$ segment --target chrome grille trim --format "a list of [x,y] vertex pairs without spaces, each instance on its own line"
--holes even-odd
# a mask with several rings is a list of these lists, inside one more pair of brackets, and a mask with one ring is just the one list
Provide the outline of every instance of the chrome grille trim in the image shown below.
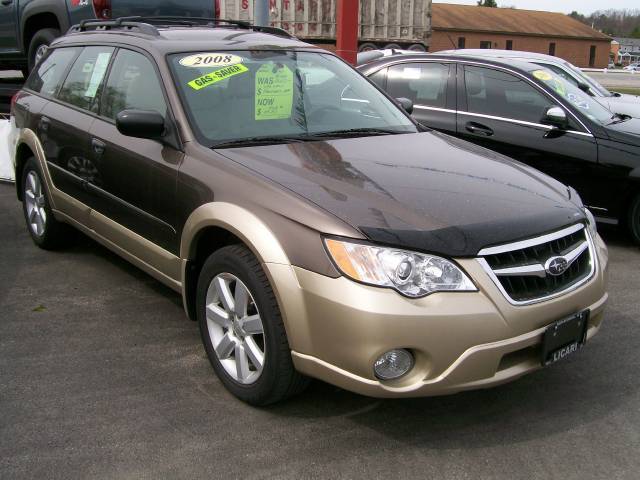
[[[577,224],[555,232],[531,239],[484,249],[479,252],[478,262],[510,304],[517,306],[525,306],[550,300],[559,297],[577,289],[592,279],[597,271],[597,258],[594,243],[588,230],[583,224]],[[586,240],[564,256],[572,263],[588,249],[590,269],[587,275],[576,282],[568,284],[566,288],[552,294],[525,300],[517,300],[511,297],[498,277],[505,277],[526,276],[546,278],[546,271],[543,264],[531,264],[494,270],[484,257],[498,254],[515,252],[532,247],[549,243],[571,235],[582,230]]]

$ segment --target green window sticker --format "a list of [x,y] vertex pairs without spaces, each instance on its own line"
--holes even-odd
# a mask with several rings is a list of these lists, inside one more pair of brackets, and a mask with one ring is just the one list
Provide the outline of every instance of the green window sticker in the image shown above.
[[86,92],[84,97],[90,98],[94,98],[101,83],[106,73],[107,68],[109,64],[111,56],[111,52],[104,52],[99,54],[96,60],[92,75]]
[[264,120],[287,119],[291,117],[294,87],[293,82],[293,73],[287,66],[271,63],[262,65],[256,73],[255,80],[255,120]]
[[188,85],[193,89],[197,91],[212,85],[216,83],[236,75],[244,73],[248,71],[248,68],[241,64],[237,64],[216,70],[188,82]]

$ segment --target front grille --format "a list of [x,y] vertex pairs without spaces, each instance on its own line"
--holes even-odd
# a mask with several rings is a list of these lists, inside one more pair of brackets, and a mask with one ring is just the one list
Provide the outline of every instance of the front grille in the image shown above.
[[[555,296],[584,281],[592,275],[594,268],[592,248],[585,228],[580,224],[553,234],[527,241],[486,249],[480,252],[485,268],[489,269],[509,300],[518,303],[528,303]],[[568,264],[565,271],[559,273],[553,263],[564,263]],[[553,275],[550,271],[560,274]],[[559,257],[559,261],[552,262]]]

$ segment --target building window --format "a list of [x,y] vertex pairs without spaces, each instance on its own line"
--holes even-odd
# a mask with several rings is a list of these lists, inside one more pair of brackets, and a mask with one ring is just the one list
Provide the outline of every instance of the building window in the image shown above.
[[460,49],[464,49],[466,44],[466,38],[464,37],[459,37],[458,40],[458,48]]
[[509,50],[513,50],[513,40],[507,40],[506,43],[506,49]]
[[553,43],[553,42],[549,44],[549,55],[554,56],[555,56],[556,52],[556,43]]
[[481,41],[480,44],[480,48],[483,49],[491,49],[492,47],[492,42],[490,41]]
[[593,44],[590,48],[589,67],[593,68],[595,66],[596,54],[596,46],[594,45]]

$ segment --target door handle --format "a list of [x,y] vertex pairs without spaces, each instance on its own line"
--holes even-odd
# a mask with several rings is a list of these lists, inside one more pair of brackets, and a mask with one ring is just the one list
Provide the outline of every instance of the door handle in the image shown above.
[[50,119],[46,117],[42,117],[39,122],[38,126],[41,131],[46,133],[49,129],[51,123]]
[[12,4],[13,2],[13,0],[1,0],[0,4],[3,6],[7,6]]
[[484,125],[473,122],[468,122],[465,126],[466,130],[471,133],[486,136],[491,136],[495,133],[492,129]]
[[106,144],[100,140],[93,138],[91,143],[92,147],[94,153],[99,156],[103,155],[106,148]]

